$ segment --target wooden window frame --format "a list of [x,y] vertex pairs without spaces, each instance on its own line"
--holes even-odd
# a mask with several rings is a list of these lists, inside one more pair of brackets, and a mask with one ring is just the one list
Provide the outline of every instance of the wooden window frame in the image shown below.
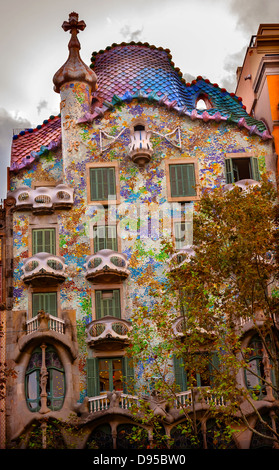
[[[90,163],[86,165],[86,173],[87,195],[87,205],[102,205],[106,206],[110,204],[110,203],[115,204],[120,204],[120,194],[119,171],[119,166],[118,162],[100,162],[96,163]],[[116,199],[110,200],[107,199],[103,200],[91,200],[91,187],[90,170],[96,168],[108,168],[112,166],[115,170],[115,181]]]
[[95,247],[96,246],[94,234],[94,227],[102,226],[111,226],[115,227],[116,233],[116,252],[120,253],[120,238],[118,235],[118,225],[119,221],[117,222],[108,223],[107,220],[103,223],[98,223],[94,225],[92,225],[92,229],[91,248],[91,252],[94,254],[96,254]]
[[187,224],[190,221],[183,219],[185,220],[182,220],[178,218],[173,218],[172,221],[172,235],[173,245],[176,251],[180,251],[182,249],[177,247],[176,240],[175,225],[178,223],[182,224],[183,223]]
[[57,318],[61,318],[61,307],[60,290],[59,286],[56,286],[52,288],[48,287],[30,287],[28,294],[28,319],[30,319],[35,318],[31,315],[33,315],[33,294],[40,293],[56,293],[57,303]]
[[112,284],[96,284],[94,285],[94,289],[92,291],[92,305],[93,309],[92,316],[92,320],[97,320],[96,303],[96,291],[102,290],[103,291],[107,290],[108,291],[115,290],[119,290],[120,311],[120,317],[115,317],[117,321],[117,319],[123,319],[124,306],[123,285],[121,284],[114,283]]
[[[257,162],[259,161],[258,157],[253,153],[249,152],[243,152],[239,153],[226,153],[225,156],[225,169],[224,167],[225,179],[227,184],[233,184],[237,182],[242,180],[233,181],[230,183],[227,182],[227,177],[226,160],[231,160],[244,158],[252,160],[251,159],[253,158],[257,160]],[[255,180],[255,181],[259,181],[260,179],[260,173],[259,166],[258,164],[259,180]],[[250,179],[253,179],[251,174]]]
[[[175,202],[192,201],[199,200],[200,197],[199,192],[199,181],[198,162],[196,158],[184,158],[182,159],[170,159],[165,161],[166,178],[167,192],[167,198],[169,202]],[[176,197],[172,197],[171,193],[170,170],[170,165],[181,165],[183,164],[194,164],[195,186],[196,191],[196,195],[190,196]]]
[[33,255],[33,229],[39,230],[50,229],[55,229],[55,239],[56,251],[55,255],[59,255],[59,233],[57,221],[56,219],[53,223],[46,221],[42,220],[42,224],[35,223],[31,223],[34,222],[30,220],[29,222],[28,241],[28,257],[34,256]]

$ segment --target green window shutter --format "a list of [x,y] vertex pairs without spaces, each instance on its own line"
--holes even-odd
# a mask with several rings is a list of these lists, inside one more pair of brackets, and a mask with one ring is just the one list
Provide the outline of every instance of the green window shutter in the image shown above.
[[114,200],[116,196],[115,167],[102,167],[100,168],[90,168],[90,197],[92,201],[97,200],[95,201],[107,200],[110,195]]
[[117,288],[116,290],[113,290],[113,316],[115,316],[117,318],[121,318],[120,298],[120,292]]
[[187,389],[187,374],[184,367],[182,358],[178,357],[174,355],[173,358],[174,369],[175,381],[181,392],[182,391],[186,391]]
[[256,157],[252,157],[250,158],[251,174],[251,178],[256,181],[259,181],[260,179],[260,175],[258,162],[258,158]]
[[33,255],[40,252],[46,252],[52,254],[56,254],[55,231],[55,229],[33,229],[32,232],[32,251]]
[[96,315],[96,319],[99,319],[103,317],[104,316],[102,310],[102,291],[95,291],[95,305]]
[[132,359],[125,356],[122,359],[123,382],[123,392],[126,393],[131,393],[131,390],[134,386],[134,368],[133,364]]
[[214,377],[220,366],[220,361],[217,352],[213,352],[211,356],[209,367],[210,375],[210,381],[211,387],[214,383]]
[[87,358],[86,364],[87,380],[87,396],[90,397],[98,396],[100,394],[99,377],[98,359],[96,358]]
[[57,316],[57,294],[55,293],[49,293],[45,295],[46,305],[46,312],[50,314],[50,315]]
[[226,178],[226,182],[227,184],[231,184],[234,183],[233,165],[232,160],[231,158],[227,158],[226,160],[225,158],[225,166]]
[[193,163],[186,164],[180,164],[170,165],[170,175],[171,197],[186,197],[195,196],[196,192],[195,185],[196,185],[195,178],[195,167]]
[[98,225],[93,227],[94,245],[94,252],[96,253],[101,250],[104,249],[110,249],[114,251],[117,251],[117,233],[116,226],[102,226]]
[[34,317],[39,313],[37,312],[41,309],[40,306],[40,294],[34,293],[33,292],[32,299],[32,316]]
[[102,317],[107,316],[113,316],[117,318],[121,318],[120,295],[119,289],[112,290],[112,298],[103,298],[103,293],[108,292],[107,290],[101,291],[102,290],[95,291],[95,299],[96,319],[104,318]]
[[37,315],[38,311],[42,310],[45,312],[51,314],[49,315],[57,316],[57,296],[56,292],[51,292],[53,293],[33,293],[32,298],[32,315],[33,317]]

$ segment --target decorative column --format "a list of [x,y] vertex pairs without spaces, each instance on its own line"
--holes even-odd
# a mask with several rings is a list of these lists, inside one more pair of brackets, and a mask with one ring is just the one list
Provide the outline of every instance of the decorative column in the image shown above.
[[46,390],[47,385],[48,373],[45,360],[46,358],[46,354],[45,354],[47,345],[43,344],[40,346],[42,350],[42,362],[40,374],[40,379],[41,395],[40,393],[41,401],[41,406],[40,413],[44,414],[50,411],[48,407],[47,406],[47,388]]

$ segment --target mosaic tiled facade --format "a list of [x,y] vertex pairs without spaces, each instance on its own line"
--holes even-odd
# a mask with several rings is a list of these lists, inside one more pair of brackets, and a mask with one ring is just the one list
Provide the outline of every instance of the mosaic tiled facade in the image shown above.
[[[28,430],[32,422],[42,417],[41,411],[28,409],[26,401],[26,371],[34,350],[42,341],[57,349],[65,374],[65,394],[63,406],[58,411],[48,410],[48,416],[64,419],[77,410],[83,410],[88,396],[86,361],[88,357],[111,358],[125,356],[125,347],[120,346],[114,354],[109,347],[97,351],[86,342],[87,328],[96,318],[95,302],[98,289],[120,289],[122,321],[130,320],[135,309],[150,302],[150,288],[160,284],[164,279],[167,261],[161,250],[161,234],[173,237],[170,204],[168,164],[194,162],[196,170],[196,184],[200,192],[205,188],[219,187],[226,183],[225,157],[239,155],[258,158],[259,173],[267,171],[271,179],[275,181],[275,164],[272,152],[272,141],[263,123],[255,120],[247,114],[239,98],[200,77],[190,84],[184,82],[178,69],[172,64],[169,52],[146,44],[114,45],[102,52],[93,55],[91,68],[86,68],[77,55],[76,34],[72,31],[69,61],[55,78],[56,91],[61,94],[61,114],[53,116],[35,129],[29,129],[14,137],[11,158],[9,199],[17,195],[12,218],[13,234],[13,307],[9,314],[9,327],[14,337],[6,353],[19,374],[8,398],[9,421],[7,427],[7,439],[12,443]],[[115,251],[126,256],[128,273],[119,280],[114,271],[111,283],[92,281],[86,270],[86,264],[94,252],[94,225],[103,215],[99,204],[91,200],[90,168],[114,167],[116,176],[116,205],[112,207],[113,226],[118,226],[118,247]],[[22,267],[34,255],[33,264],[42,262],[32,253],[32,230],[48,229],[54,229],[56,242],[55,255],[62,257],[65,268],[65,278],[59,277],[50,263],[50,271],[32,275],[34,265],[31,266],[31,282]],[[42,330],[43,317],[34,325],[33,294],[53,292],[57,295],[57,318],[62,321],[63,334],[58,328]],[[131,159],[131,138],[137,125],[143,126],[152,148],[147,163],[139,166]],[[85,434],[77,446],[84,447],[90,433],[97,425],[100,415],[91,412],[86,415]],[[59,184],[73,191],[73,202],[69,203],[64,189],[53,196],[49,194]],[[80,74],[77,81],[69,64],[74,57],[78,64]],[[200,97],[207,103],[206,111],[195,108]],[[144,210],[152,211],[154,224],[157,228],[153,230]],[[161,233],[162,209],[167,224]],[[141,210],[142,215],[140,232],[136,221]],[[188,204],[195,203],[195,197],[185,199]],[[40,187],[46,188],[44,194],[39,195]],[[118,409],[122,421],[126,414]],[[95,77],[89,74],[95,72],[98,81],[95,87]],[[39,207],[34,207],[37,196]],[[127,424],[132,420],[126,417]]]

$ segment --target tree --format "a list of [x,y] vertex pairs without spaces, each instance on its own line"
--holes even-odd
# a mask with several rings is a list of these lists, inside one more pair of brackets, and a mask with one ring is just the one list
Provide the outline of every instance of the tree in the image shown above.
[[[279,446],[279,435],[277,423],[278,408],[277,404],[279,376],[278,359],[279,344],[278,323],[278,208],[275,189],[264,175],[260,185],[249,186],[243,191],[236,184],[231,190],[217,189],[204,191],[195,209],[193,224],[194,240],[193,246],[176,253],[170,241],[164,240],[162,249],[170,255],[170,269],[166,281],[159,291],[153,292],[153,308],[144,306],[134,314],[130,353],[140,365],[143,391],[153,381],[153,393],[158,393],[173,406],[183,395],[183,401],[179,405],[185,419],[184,432],[193,444],[207,447],[201,428],[205,418],[214,418],[213,446],[227,447],[234,433],[247,428],[268,441],[270,446]],[[170,371],[173,360],[180,365],[182,380],[173,381]],[[261,415],[259,403],[264,398],[271,411],[272,420],[267,420]],[[251,423],[252,414],[263,425],[260,432]],[[182,388],[187,389],[187,394],[178,395],[176,385],[179,381]],[[208,405],[201,421],[201,408],[197,405],[202,402]],[[142,407],[140,416],[147,416]],[[177,326],[174,334],[175,321]]]

